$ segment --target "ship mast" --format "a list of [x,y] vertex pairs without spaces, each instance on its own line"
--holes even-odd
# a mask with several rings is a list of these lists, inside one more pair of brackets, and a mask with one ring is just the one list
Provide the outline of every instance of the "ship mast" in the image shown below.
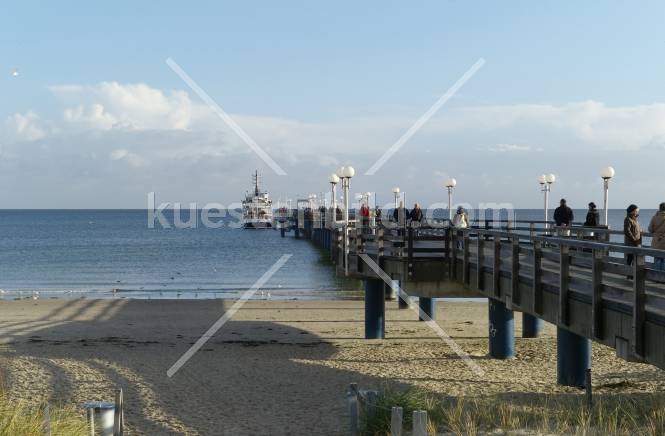
[[256,170],[255,173],[255,195],[258,196],[259,194],[259,181],[258,170]]

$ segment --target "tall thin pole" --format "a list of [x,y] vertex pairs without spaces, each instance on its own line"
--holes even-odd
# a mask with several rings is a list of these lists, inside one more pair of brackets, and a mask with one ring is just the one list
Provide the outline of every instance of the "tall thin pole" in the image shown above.
[[608,220],[609,216],[608,209],[608,200],[609,182],[609,178],[603,178],[604,184],[604,224],[607,228],[608,226]]
[[349,241],[348,237],[349,213],[349,203],[348,199],[349,187],[349,183],[350,179],[346,177],[342,178],[344,193],[344,201],[345,205],[344,220],[344,234],[345,258],[345,275],[348,275],[348,269]]
[[449,215],[449,219],[451,222],[453,217],[452,206],[452,189],[454,189],[450,186],[447,187],[448,191],[448,201]]

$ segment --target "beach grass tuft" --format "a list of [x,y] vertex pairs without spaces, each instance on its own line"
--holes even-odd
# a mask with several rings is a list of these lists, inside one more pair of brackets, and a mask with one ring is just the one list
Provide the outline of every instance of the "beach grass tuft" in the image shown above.
[[629,394],[597,395],[591,408],[587,407],[583,394],[570,393],[554,394],[535,394],[521,393],[484,397],[450,397],[438,396],[423,390],[415,388],[400,390],[388,386],[380,391],[375,403],[363,406],[362,435],[389,435],[391,410],[393,406],[403,407],[404,430],[410,430],[412,425],[411,418],[414,410],[427,410],[429,419],[428,428],[430,434],[476,435],[491,434],[539,434],[543,435],[560,434],[591,435],[665,435],[665,396],[658,394]]
[[[36,404],[23,401],[10,400],[5,395],[0,395],[0,436],[43,436],[45,432],[44,411],[44,404]],[[89,434],[87,423],[82,410],[72,406],[56,407],[50,406],[49,411],[51,436],[81,436]]]

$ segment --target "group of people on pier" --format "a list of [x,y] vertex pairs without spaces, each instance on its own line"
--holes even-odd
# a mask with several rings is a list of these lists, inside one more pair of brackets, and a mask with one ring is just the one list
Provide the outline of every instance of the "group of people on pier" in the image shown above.
[[[627,207],[623,226],[624,244],[629,246],[638,247],[642,247],[642,230],[638,219],[640,211],[639,206],[632,204]],[[665,202],[659,204],[658,210],[651,219],[648,228],[648,232],[652,234],[652,240],[651,247],[660,250],[665,250]],[[565,236],[566,227],[570,227],[573,223],[574,215],[572,210],[567,204],[566,199],[561,199],[559,208],[557,207],[554,213],[554,219],[556,226],[562,229]],[[595,204],[592,201],[588,206],[588,210],[584,224],[584,227],[600,227],[600,214]],[[665,272],[665,257],[654,257],[654,268]],[[626,255],[626,262],[629,266],[633,263],[634,257],[631,253]]]

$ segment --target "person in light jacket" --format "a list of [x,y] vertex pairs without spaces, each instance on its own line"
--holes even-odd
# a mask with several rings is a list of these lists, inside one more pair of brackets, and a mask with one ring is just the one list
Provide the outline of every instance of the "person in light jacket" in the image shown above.
[[[661,250],[665,250],[665,202],[660,203],[658,212],[653,216],[648,227],[648,231],[653,234],[652,243],[652,248]],[[657,270],[665,271],[665,251],[663,257],[654,257],[654,265]]]
[[[633,204],[631,204],[627,209],[627,215],[624,221],[624,244],[628,246],[640,247],[642,243],[642,231],[638,220],[639,214],[639,207]],[[632,265],[634,256],[631,254],[626,255],[626,265]]]

